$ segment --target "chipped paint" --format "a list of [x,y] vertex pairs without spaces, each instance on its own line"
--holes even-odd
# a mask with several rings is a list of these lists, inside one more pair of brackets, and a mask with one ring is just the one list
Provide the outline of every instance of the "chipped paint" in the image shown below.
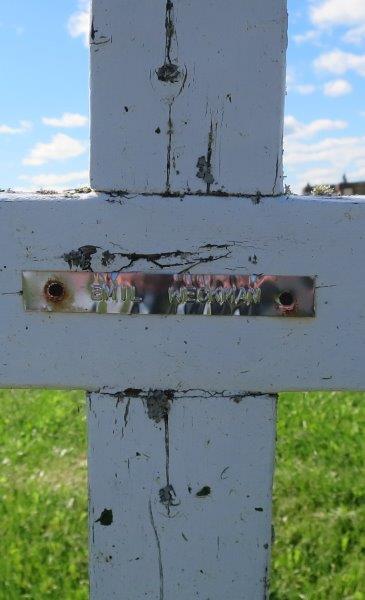
[[102,512],[100,516],[95,522],[105,527],[110,526],[113,522],[113,512],[111,509],[107,509],[105,508]]
[[[203,245],[195,251],[187,251],[178,249],[164,252],[149,253],[112,251],[108,249],[104,250],[96,246],[91,245],[83,246],[77,249],[64,253],[63,258],[68,265],[70,269],[79,269],[85,271],[101,270],[93,268],[98,261],[103,267],[113,266],[113,271],[119,271],[128,270],[136,265],[139,261],[145,261],[152,264],[160,269],[175,267],[183,267],[183,269],[201,264],[213,262],[226,258],[230,255],[230,249],[240,242],[230,242],[226,244],[207,244]],[[208,251],[224,249],[228,252],[214,254]],[[118,262],[121,263],[119,267]]]
[[86,245],[80,247],[76,250],[72,250],[68,252],[63,255],[63,259],[68,263],[70,269],[75,268],[79,268],[82,270],[91,270],[91,264],[92,256],[97,253],[97,247],[92,245]]
[[203,498],[208,497],[211,493],[211,487],[206,485],[207,486],[203,486],[196,494],[196,497],[201,498]]
[[167,418],[170,408],[172,402],[174,397],[174,392],[171,390],[148,390],[146,398],[146,404],[148,417],[158,423],[163,420]]
[[165,487],[160,489],[159,494],[161,503],[165,505],[169,512],[169,508],[179,506],[180,502],[177,499],[176,494],[174,488],[171,484],[167,484]]
[[206,194],[209,195],[211,191],[211,186],[214,182],[214,177],[212,171],[212,159],[214,140],[214,130],[216,135],[217,128],[217,124],[213,127],[213,122],[211,119],[210,126],[208,136],[208,140],[207,155],[198,157],[197,166],[198,170],[196,176],[201,179],[206,183]]
[[174,21],[174,5],[171,0],[167,0],[165,8],[165,50],[164,63],[156,71],[157,76],[159,81],[166,83],[176,83],[180,81],[183,75],[182,71],[172,57],[172,49],[173,39],[176,38],[176,31]]

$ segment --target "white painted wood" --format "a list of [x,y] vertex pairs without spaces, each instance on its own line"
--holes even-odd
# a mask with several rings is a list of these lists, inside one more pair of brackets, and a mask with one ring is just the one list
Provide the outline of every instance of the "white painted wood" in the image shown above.
[[[91,186],[98,190],[122,190],[138,193],[210,192],[280,194],[282,190],[282,141],[287,14],[285,0],[199,0],[138,0],[93,0],[93,21],[91,43]],[[159,80],[165,74],[174,73],[174,82]]]
[[[324,199],[276,196],[282,192],[282,139],[286,29],[286,0],[154,0],[93,0],[91,39],[91,179],[94,189],[127,193],[55,197],[0,194],[0,387],[77,387],[89,390],[90,563],[92,599],[161,600],[259,600],[266,596],[271,516],[271,493],[275,432],[275,397],[261,394],[292,389],[365,389],[364,265],[365,198]],[[210,317],[25,313],[21,300],[21,271],[76,269],[209,273],[317,276],[316,318],[312,319]],[[108,253],[108,266],[102,265],[103,254]]]
[[[91,195],[79,199],[23,197],[3,194],[0,201],[0,328],[3,342],[0,346],[0,385],[4,387],[32,386],[81,388],[95,390],[105,387],[119,389],[122,381],[124,387],[185,390],[192,389],[268,392],[311,389],[365,389],[363,359],[365,348],[365,283],[363,258],[365,254],[365,199],[360,197],[327,199],[294,197],[264,198],[258,203],[246,198],[189,197],[181,198],[144,197],[119,198]],[[69,268],[63,255],[86,245],[95,245],[98,249],[91,262],[93,270],[104,270],[100,260],[102,250],[145,256],[139,259],[117,256],[106,270],[124,268],[128,270],[172,273],[185,268],[195,273],[261,273],[283,275],[313,275],[317,277],[316,304],[317,316],[313,319],[205,317],[139,315],[135,316],[25,313],[20,295],[22,270],[61,270]],[[158,266],[147,258],[163,252]]]
[[89,398],[90,552],[91,600],[120,599],[178,600],[207,599],[262,600],[266,595],[271,537],[271,494],[275,437],[275,419],[276,399],[272,396],[247,397],[242,399],[205,395],[198,391],[191,391],[166,402],[164,393],[149,395],[140,391],[140,398],[119,395],[91,394]]

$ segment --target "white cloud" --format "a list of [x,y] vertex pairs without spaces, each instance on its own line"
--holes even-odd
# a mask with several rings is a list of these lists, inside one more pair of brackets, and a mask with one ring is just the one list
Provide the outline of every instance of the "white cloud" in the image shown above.
[[81,187],[89,184],[89,170],[84,170],[82,171],[70,172],[62,174],[40,174],[32,176],[26,175],[21,175],[18,179],[30,182],[28,185],[31,189],[42,189],[63,190],[67,186],[73,184],[73,187]]
[[348,29],[341,39],[346,43],[357,45],[362,44],[365,38],[365,4],[364,0],[323,0],[319,3],[314,1],[310,10],[311,21],[316,26],[318,34],[322,29],[330,29],[336,27],[347,27]]
[[90,18],[90,4],[89,0],[79,0],[78,5],[78,10],[69,17],[68,24],[68,31],[71,36],[75,38],[78,37],[82,37],[84,41],[85,46],[87,46],[89,42]]
[[311,163],[315,166],[322,162],[330,162],[335,165],[341,166],[343,171],[345,165],[347,165],[355,160],[361,159],[365,160],[365,136],[357,137],[356,136],[339,138],[333,137],[324,139],[310,143],[303,141],[286,139],[286,165],[301,165]]
[[317,41],[321,33],[317,30],[308,30],[302,34],[298,34],[293,36],[294,41],[298,44],[300,44],[308,42],[313,42]]
[[312,22],[319,27],[328,27],[346,25],[358,25],[359,22],[365,21],[365,4],[364,0],[325,0],[315,4],[311,8],[310,12]]
[[297,78],[295,72],[292,68],[288,68],[286,76],[286,87],[288,92],[294,92],[298,93],[302,95],[308,95],[314,93],[316,90],[316,86],[312,84],[297,84]]
[[295,80],[296,78],[295,73],[292,67],[288,66],[286,72],[286,83],[287,89],[290,89],[292,85],[294,85]]
[[291,115],[285,116],[285,135],[287,140],[303,140],[312,138],[317,134],[325,131],[342,130],[348,126],[347,121],[326,119],[318,119],[306,124],[301,122]]
[[358,169],[354,170],[349,173],[349,178],[354,181],[365,180],[365,160],[363,161],[358,163]]
[[345,33],[341,38],[345,43],[359,45],[365,40],[365,2],[362,0],[308,0],[310,16],[314,28],[292,36],[295,43],[299,45],[305,43],[311,43],[318,46],[321,45],[321,41],[324,33],[332,32],[335,28],[347,29]]
[[88,122],[88,118],[80,114],[75,113],[71,113],[65,112],[67,113],[63,113],[61,117],[57,118],[43,117],[42,121],[45,125],[55,127],[66,128],[81,127],[86,126]]
[[312,84],[299,84],[294,86],[294,91],[295,91],[301,95],[309,95],[315,92],[316,90],[316,86]]
[[300,172],[299,181],[299,191],[300,193],[307,183],[314,185],[333,185],[339,182],[343,174],[336,166],[331,166],[329,167],[316,167],[305,169]]
[[325,119],[303,124],[292,116],[287,118],[286,123],[287,132],[284,143],[284,160],[288,183],[295,191],[300,192],[306,183],[317,184],[334,184],[340,180],[345,172],[349,179],[365,179],[365,136],[325,137],[327,138],[313,140],[314,135],[326,131],[344,129],[347,123],[340,121],[333,121]]
[[12,127],[4,124],[0,124],[0,134],[4,134],[13,135],[25,133],[31,129],[32,129],[32,123],[28,121],[22,120],[20,122],[18,127]]
[[337,48],[332,51],[321,55],[314,61],[315,68],[320,71],[326,71],[338,75],[351,71],[357,72],[360,76],[365,76],[365,54],[360,55],[341,51]]
[[344,42],[356,45],[358,45],[362,44],[365,39],[365,23],[356,27],[350,28],[345,34],[342,38]]
[[31,150],[28,156],[23,159],[22,164],[36,166],[42,165],[50,161],[59,160],[63,160],[79,156],[86,152],[87,148],[87,144],[86,143],[71,137],[64,134],[58,133],[52,139],[49,143],[37,143]]
[[342,79],[337,79],[328,82],[324,85],[323,89],[326,96],[335,97],[343,96],[352,92],[352,87],[350,83],[346,80]]

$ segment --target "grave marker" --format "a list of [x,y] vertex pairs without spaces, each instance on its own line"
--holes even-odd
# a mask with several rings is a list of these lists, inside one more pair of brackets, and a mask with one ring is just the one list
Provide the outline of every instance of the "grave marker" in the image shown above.
[[91,181],[96,193],[49,196],[0,194],[0,333],[0,386],[9,387],[83,388],[89,392],[90,579],[92,600],[127,599],[185,600],[260,599],[267,594],[271,540],[271,499],[275,438],[276,392],[287,390],[328,389],[364,389],[364,258],[365,198],[305,198],[283,195],[282,132],[285,82],[286,4],[284,0],[217,1],[166,0],[93,0],[91,41]]

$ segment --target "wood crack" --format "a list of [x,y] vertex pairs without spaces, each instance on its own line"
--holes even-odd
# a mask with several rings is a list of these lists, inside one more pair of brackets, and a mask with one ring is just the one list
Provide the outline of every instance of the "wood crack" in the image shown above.
[[159,571],[159,579],[160,585],[159,596],[159,600],[164,600],[164,575],[162,559],[161,543],[159,537],[156,525],[154,519],[153,515],[151,498],[150,497],[148,505],[150,521],[155,537],[157,548],[158,561]]
[[276,162],[275,175],[274,182],[272,190],[273,195],[274,193],[277,182],[279,171],[279,153],[277,156]]
[[[181,398],[209,398],[220,397],[225,399],[232,400],[236,403],[239,403],[247,397],[259,397],[264,396],[276,399],[279,396],[275,393],[246,391],[242,392],[230,392],[226,390],[214,391],[202,388],[194,388],[170,390],[152,390],[136,388],[128,388],[124,390],[116,391],[111,391],[106,388],[102,388],[95,393],[115,398],[126,397],[135,398],[139,398],[143,400],[151,399],[156,393],[159,398],[165,398],[167,403],[173,400],[175,401]],[[154,415],[149,411],[149,417],[157,422],[159,422],[164,419],[166,408],[164,405]]]
[[[126,201],[139,197],[157,197],[178,198],[182,199],[192,197],[212,197],[249,199],[255,204],[260,204],[264,199],[279,198],[284,198],[289,196],[283,193],[261,194],[260,190],[255,193],[238,193],[240,192],[231,193],[227,191],[219,190],[210,190],[209,193],[199,190],[195,192],[189,191],[173,191],[167,190],[160,192],[146,192],[132,193],[126,190],[97,190],[97,193],[108,195],[110,197],[105,199],[106,202],[119,204],[123,206]],[[200,164],[196,163],[199,170]],[[203,156],[204,162],[207,158]],[[352,202],[352,204],[357,204],[356,202]]]
[[[173,251],[154,253],[120,252],[122,251],[111,252],[94,245],[88,245],[82,246],[77,249],[63,254],[62,257],[67,263],[70,269],[79,269],[83,271],[93,271],[93,261],[98,253],[100,257],[100,261],[103,267],[110,267],[119,258],[128,261],[125,265],[114,269],[115,272],[121,272],[130,268],[140,261],[145,261],[151,263],[161,269],[168,268],[183,267],[180,273],[186,272],[185,271],[198,265],[213,262],[227,258],[231,255],[231,248],[239,243],[232,242],[225,244],[207,244],[202,246],[196,251],[185,251],[178,249]],[[225,253],[212,254],[210,251],[216,249],[227,249]],[[173,258],[180,259],[175,261],[168,260]]]
[[167,146],[166,172],[166,194],[170,194],[170,188],[171,184],[170,180],[171,172],[171,164],[172,142],[173,129],[172,114],[172,107],[173,101],[169,105],[168,121],[167,130],[168,141]]
[[182,75],[178,64],[171,58],[173,38],[176,34],[174,22],[173,7],[173,3],[171,0],[167,0],[165,8],[165,50],[164,63],[156,71],[159,81],[167,83],[176,83],[180,81]]

